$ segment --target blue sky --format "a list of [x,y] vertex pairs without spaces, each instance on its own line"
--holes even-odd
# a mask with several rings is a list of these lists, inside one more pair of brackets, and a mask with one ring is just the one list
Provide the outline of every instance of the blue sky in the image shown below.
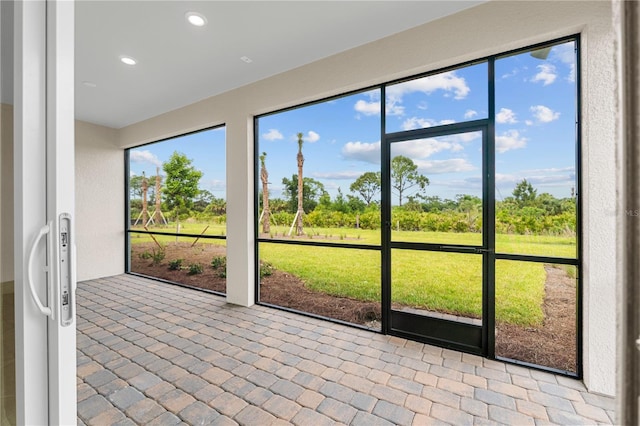
[[200,181],[200,188],[208,190],[218,198],[225,198],[226,190],[225,185],[226,181],[225,148],[226,134],[224,126],[218,128],[202,131],[156,143],[146,145],[130,150],[130,174],[135,175],[141,175],[144,171],[147,176],[156,176],[156,167],[160,167],[160,174],[164,175],[162,168],[162,163],[168,160],[175,151],[185,154],[191,160],[194,167],[204,173]]
[[[510,195],[516,183],[525,178],[532,183],[539,193],[548,192],[558,197],[569,197],[575,184],[575,63],[574,42],[554,46],[546,59],[537,59],[527,52],[496,60],[496,196],[498,200]],[[380,171],[380,128],[382,99],[379,90],[373,90],[259,118],[258,150],[267,153],[271,198],[282,197],[282,179],[297,173],[297,132],[304,133],[304,175],[321,181],[333,197],[340,187],[344,195],[348,194],[350,184],[365,171]],[[394,85],[388,86],[385,100],[387,133],[484,118],[488,116],[487,64],[476,65]],[[478,132],[392,144],[392,155],[408,155],[419,167],[419,171],[431,180],[426,193],[448,199],[462,193],[481,195],[481,139]],[[138,174],[144,170],[149,174],[155,174],[155,164],[166,161],[174,150],[185,153],[204,174],[201,187],[212,192],[218,197],[224,196],[224,129],[217,129],[131,150],[131,172]]]

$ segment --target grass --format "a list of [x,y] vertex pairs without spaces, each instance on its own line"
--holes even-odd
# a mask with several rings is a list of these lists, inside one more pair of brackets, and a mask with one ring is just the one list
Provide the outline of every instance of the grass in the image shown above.
[[[480,255],[393,249],[392,254],[392,302],[413,307],[479,318],[482,314],[482,265]],[[271,263],[275,268],[297,276],[311,289],[333,295],[367,301],[380,301],[380,283],[381,257],[379,251],[260,243],[261,260]],[[496,321],[527,326],[538,326],[543,320],[542,306],[546,273],[542,263],[497,260],[496,265]],[[565,257],[575,257],[576,249],[575,238],[567,237],[520,235],[496,235],[496,252]],[[336,243],[380,245],[380,231],[342,228],[306,228],[302,240],[330,241]],[[392,241],[429,242],[446,245],[456,244],[481,245],[481,234],[392,231]],[[180,232],[199,234],[207,224],[185,223]],[[272,225],[272,239],[283,239],[288,231],[288,227]],[[224,225],[210,225],[205,235],[222,235],[226,229]],[[152,241],[147,234],[131,234],[132,243]],[[199,243],[226,245],[224,240],[200,239]],[[176,240],[171,236],[155,236],[162,245]],[[195,238],[179,237],[179,241],[192,242]],[[175,228],[169,226],[163,230],[171,233]]]

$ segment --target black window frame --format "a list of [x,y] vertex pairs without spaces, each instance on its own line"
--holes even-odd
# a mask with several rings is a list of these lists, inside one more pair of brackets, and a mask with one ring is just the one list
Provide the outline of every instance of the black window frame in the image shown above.
[[[489,327],[495,328],[495,260],[508,260],[571,265],[576,267],[576,373],[502,357],[495,355],[495,330],[487,336],[487,358],[580,379],[583,377],[583,239],[582,154],[582,106],[581,37],[579,33],[572,34],[535,44],[526,46],[429,71],[392,80],[350,91],[254,116],[254,211],[255,303],[298,314],[330,321],[383,334],[388,334],[384,300],[390,298],[389,289],[390,284],[385,284],[384,271],[381,271],[381,309],[383,317],[381,330],[374,330],[367,327],[281,306],[260,302],[259,249],[260,243],[284,244],[370,250],[379,250],[381,254],[381,266],[385,269],[384,251],[390,249],[385,244],[384,232],[389,232],[384,225],[385,218],[381,216],[381,245],[367,245],[332,243],[312,241],[284,240],[260,238],[258,221],[259,215],[259,122],[260,118],[285,112],[372,90],[379,90],[381,94],[381,111],[380,115],[381,141],[386,137],[403,132],[386,133],[385,90],[387,86],[462,68],[484,62],[488,62],[488,117],[477,121],[485,123],[488,127],[488,137],[493,141],[488,145],[492,148],[490,163],[495,170],[495,83],[494,66],[496,60],[507,57],[568,42],[575,42],[576,63],[575,154],[576,176],[576,258],[513,254],[496,252],[491,254],[493,265],[491,269],[488,304],[485,308]],[[445,125],[435,126],[428,129],[452,129],[472,123],[474,119],[462,122]],[[493,206],[488,213],[492,214],[491,223],[495,221],[495,188],[489,188],[490,202]],[[495,240],[495,222],[492,227],[489,239]],[[381,173],[385,166],[381,162]]]
[[[217,235],[206,235],[169,232],[148,231],[136,230],[131,230],[130,207],[130,151],[136,149],[174,139],[208,131],[226,128],[226,123],[208,127],[168,137],[124,149],[125,186],[124,184],[125,196],[125,204],[124,208],[125,224],[125,273],[132,275],[151,279],[168,284],[201,291],[221,296],[226,296],[226,293],[216,291],[192,286],[185,284],[139,273],[131,271],[131,243],[130,234],[156,235],[197,238],[202,239],[211,239],[226,240],[228,231],[223,236]],[[225,153],[226,151],[226,136],[225,138]]]

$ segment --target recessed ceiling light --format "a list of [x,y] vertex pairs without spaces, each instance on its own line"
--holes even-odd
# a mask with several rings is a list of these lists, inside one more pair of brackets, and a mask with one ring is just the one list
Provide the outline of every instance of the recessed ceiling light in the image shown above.
[[120,56],[120,62],[122,62],[124,64],[130,65],[134,65],[138,63],[138,61],[137,61],[130,56]]
[[137,62],[134,58],[126,56],[121,56],[120,59],[124,64],[132,66],[137,64]]
[[137,62],[134,58],[127,56],[121,56],[120,58],[121,62],[127,65],[131,65],[132,66],[137,64]]
[[189,23],[193,25],[198,27],[202,27],[206,25],[207,21],[206,17],[198,13],[194,12],[188,12],[185,16]]
[[254,62],[252,60],[252,59],[246,56],[242,56],[240,59],[245,62],[248,63]]

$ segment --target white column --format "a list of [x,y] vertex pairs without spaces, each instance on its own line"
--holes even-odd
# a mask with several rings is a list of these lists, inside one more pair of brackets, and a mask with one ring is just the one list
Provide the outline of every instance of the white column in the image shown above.
[[227,157],[226,166],[227,188],[227,269],[226,299],[230,303],[245,306],[252,306],[255,302],[255,254],[254,225],[254,166],[253,143],[253,118],[239,115],[226,122],[226,149]]

